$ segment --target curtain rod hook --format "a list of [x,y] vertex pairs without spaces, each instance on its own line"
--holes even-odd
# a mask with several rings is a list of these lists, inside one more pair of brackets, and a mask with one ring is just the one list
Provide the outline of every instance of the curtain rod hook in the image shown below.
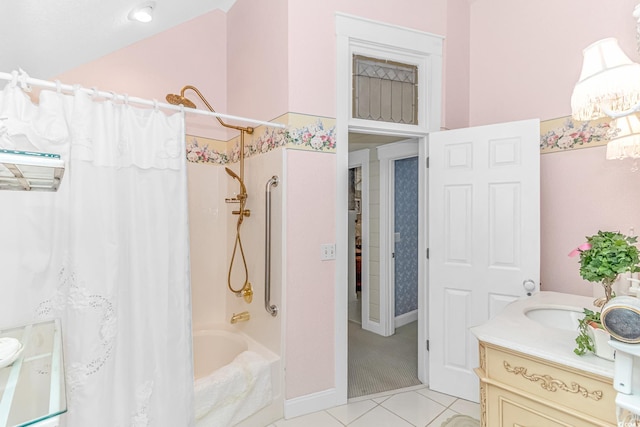
[[12,79],[10,83],[11,87],[14,88],[17,86],[18,78],[18,71],[14,70],[10,73],[12,74]]
[[29,86],[28,82],[29,76],[25,71],[20,68],[19,67],[19,72],[18,81],[22,90],[26,92],[31,92],[32,88]]

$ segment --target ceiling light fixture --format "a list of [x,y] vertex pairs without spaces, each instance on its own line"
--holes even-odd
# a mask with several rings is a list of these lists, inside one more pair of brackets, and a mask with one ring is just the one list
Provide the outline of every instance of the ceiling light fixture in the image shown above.
[[145,23],[151,22],[153,18],[153,11],[155,6],[155,2],[146,2],[137,6],[131,10],[128,16],[129,20]]

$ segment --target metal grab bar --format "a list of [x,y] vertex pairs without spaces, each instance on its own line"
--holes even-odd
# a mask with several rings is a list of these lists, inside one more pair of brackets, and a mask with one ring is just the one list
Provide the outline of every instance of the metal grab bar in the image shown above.
[[272,305],[270,301],[271,288],[270,277],[271,251],[271,187],[277,187],[279,180],[275,175],[266,182],[265,201],[265,310],[274,317],[278,315],[278,308],[276,305]]

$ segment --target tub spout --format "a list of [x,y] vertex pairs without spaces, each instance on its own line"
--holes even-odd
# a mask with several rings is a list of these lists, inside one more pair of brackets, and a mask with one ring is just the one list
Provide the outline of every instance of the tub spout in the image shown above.
[[247,321],[250,320],[250,314],[247,310],[243,312],[239,313],[238,314],[234,313],[231,318],[230,323],[233,324],[243,321]]

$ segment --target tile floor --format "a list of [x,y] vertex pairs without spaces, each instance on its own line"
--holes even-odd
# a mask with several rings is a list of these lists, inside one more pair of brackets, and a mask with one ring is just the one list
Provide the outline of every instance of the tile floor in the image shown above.
[[463,414],[479,419],[480,415],[480,408],[479,404],[467,401],[429,390],[425,385],[418,386],[351,399],[345,405],[287,420],[279,420],[267,427],[427,427],[438,427],[449,418],[457,414]]

